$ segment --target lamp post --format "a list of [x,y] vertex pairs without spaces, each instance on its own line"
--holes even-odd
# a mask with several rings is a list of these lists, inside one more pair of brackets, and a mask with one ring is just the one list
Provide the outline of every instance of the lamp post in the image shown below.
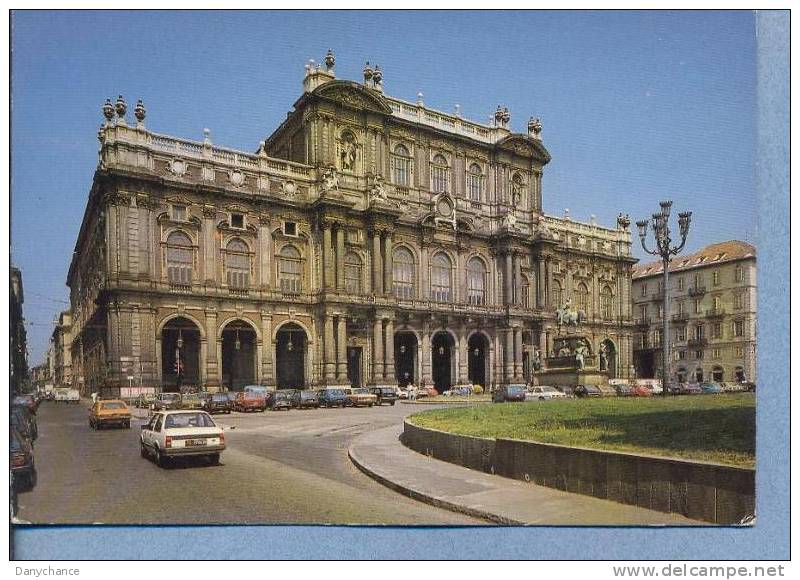
[[182,385],[182,370],[181,351],[184,343],[182,335],[182,331],[180,328],[178,336],[176,343],[176,362],[175,364],[177,377],[176,378],[176,386],[179,392]]
[[679,245],[672,245],[672,240],[670,236],[669,221],[672,201],[660,201],[661,211],[652,215],[650,223],[655,238],[656,246],[653,250],[647,248],[646,241],[648,220],[637,221],[638,233],[643,249],[649,254],[661,257],[663,268],[662,295],[663,312],[662,321],[662,394],[667,395],[670,363],[669,312],[669,295],[668,291],[669,271],[670,260],[683,249],[687,238],[691,220],[692,212],[685,212],[679,213],[678,221],[680,240]]

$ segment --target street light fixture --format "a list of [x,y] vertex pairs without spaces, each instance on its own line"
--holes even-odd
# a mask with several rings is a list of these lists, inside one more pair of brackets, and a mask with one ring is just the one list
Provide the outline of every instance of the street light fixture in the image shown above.
[[685,245],[689,230],[692,212],[682,212],[678,214],[678,220],[680,240],[679,245],[672,245],[672,240],[670,236],[669,219],[672,205],[672,201],[660,201],[661,211],[652,215],[650,222],[657,246],[652,250],[648,248],[646,243],[648,220],[637,221],[638,234],[643,248],[649,254],[661,257],[663,269],[662,294],[663,311],[662,316],[662,335],[661,339],[662,353],[662,372],[663,394],[668,394],[669,367],[671,360],[669,333],[669,295],[668,291],[669,267],[671,259],[681,251]]

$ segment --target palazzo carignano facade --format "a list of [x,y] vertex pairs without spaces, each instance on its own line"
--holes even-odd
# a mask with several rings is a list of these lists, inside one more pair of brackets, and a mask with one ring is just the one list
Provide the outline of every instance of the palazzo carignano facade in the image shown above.
[[[86,393],[129,385],[156,386],[172,391],[184,386],[212,390],[260,384],[281,388],[413,384],[444,389],[467,381],[485,386],[532,381],[571,355],[569,342],[560,337],[581,333],[582,365],[600,369],[607,378],[632,378],[631,247],[628,217],[621,215],[613,229],[542,213],[542,177],[549,158],[538,119],[529,120],[526,133],[512,133],[508,109],[498,108],[489,126],[426,108],[421,93],[415,103],[386,96],[380,68],[365,67],[363,83],[335,79],[333,54],[329,52],[323,65],[307,64],[302,94],[283,123],[251,153],[218,147],[207,130],[202,141],[185,140],[150,132],[143,103],[137,102],[131,120],[123,97],[103,106],[99,160],[68,276],[72,315],[72,381]],[[562,328],[562,315],[574,314],[572,330]]]

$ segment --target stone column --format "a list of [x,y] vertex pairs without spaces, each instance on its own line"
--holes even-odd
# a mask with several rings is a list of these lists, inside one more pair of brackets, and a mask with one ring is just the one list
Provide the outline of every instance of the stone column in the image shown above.
[[537,265],[536,297],[537,308],[541,309],[545,307],[544,293],[545,275],[545,262],[543,258],[539,258]]
[[544,290],[543,296],[544,306],[549,309],[550,305],[550,282],[551,274],[550,259],[546,257],[545,262],[545,271],[544,278],[542,282]]
[[346,327],[346,316],[340,315],[337,321],[337,381],[343,383],[347,382],[347,350]]
[[510,306],[513,302],[513,275],[512,254],[510,251],[506,251],[505,256],[504,288],[504,303]]
[[382,270],[381,247],[380,232],[375,229],[372,233],[372,274],[372,290],[374,294],[378,295],[383,293],[382,286]]
[[217,348],[217,311],[212,309],[205,309],[205,321],[206,363],[205,376],[206,384],[213,387],[218,387],[220,384],[221,371]]
[[323,223],[323,242],[322,246],[323,274],[323,281],[324,289],[329,290],[333,287],[333,263],[332,246],[332,235],[331,224],[328,220]]
[[426,321],[423,325],[422,336],[421,362],[422,372],[421,382],[428,386],[432,385],[431,347],[430,323]]
[[383,346],[384,342],[383,335],[383,323],[380,317],[377,314],[373,324],[373,379],[376,384],[380,384],[383,382],[384,372],[384,363]]
[[261,359],[262,367],[262,379],[263,383],[270,385],[274,384],[273,359],[272,319],[272,314],[261,310],[262,334],[262,355]]
[[522,304],[522,278],[521,267],[522,257],[519,253],[515,253],[513,257],[514,265],[514,284],[515,298],[514,303],[518,305]]
[[521,327],[516,327],[514,330],[515,337],[514,342],[515,342],[514,361],[514,372],[515,380],[521,380],[523,376],[523,331]]
[[117,256],[118,240],[117,215],[117,206],[110,204],[106,206],[106,242],[109,278],[116,278],[118,273],[118,260]]
[[396,383],[394,353],[394,323],[393,319],[389,318],[386,323],[385,343],[384,354],[385,363],[384,374],[384,379],[386,383],[391,384]]
[[514,328],[507,328],[505,331],[504,360],[504,376],[505,382],[510,382],[513,380],[514,370]]
[[[270,286],[271,244],[271,235],[268,216],[262,215],[259,219],[259,237],[258,242],[259,250],[258,254],[259,272],[259,282],[261,287],[265,288]],[[268,340],[264,339],[265,344],[271,344],[271,336]]]
[[333,384],[336,375],[335,354],[335,343],[334,322],[332,314],[326,312],[324,320],[324,341],[323,345],[324,351],[324,373],[326,384]]
[[340,226],[336,231],[336,288],[340,291],[344,291],[344,268],[345,250],[344,229]]
[[203,218],[201,227],[202,243],[202,279],[206,285],[214,285],[216,280],[215,263],[216,251],[215,251],[213,219],[216,213],[215,207],[205,206],[202,211]]
[[[467,383],[469,379],[468,373],[469,367],[469,359],[467,335],[468,331],[462,326],[460,330],[458,341],[458,365],[457,382],[461,384]],[[488,359],[488,352],[484,354]]]
[[383,286],[384,294],[391,294],[393,291],[393,280],[392,261],[393,243],[392,232],[386,232],[384,236],[384,257],[383,261],[384,277],[384,282]]

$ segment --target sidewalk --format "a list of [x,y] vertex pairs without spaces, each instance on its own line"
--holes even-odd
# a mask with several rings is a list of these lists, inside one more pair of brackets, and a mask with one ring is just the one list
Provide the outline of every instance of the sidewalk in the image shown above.
[[368,432],[354,441],[348,451],[351,461],[362,471],[379,482],[407,496],[443,508],[502,524],[523,525],[659,525],[663,526],[688,525],[708,525],[676,514],[669,514],[559,490],[480,472],[424,456],[405,447],[399,440],[403,424]]

